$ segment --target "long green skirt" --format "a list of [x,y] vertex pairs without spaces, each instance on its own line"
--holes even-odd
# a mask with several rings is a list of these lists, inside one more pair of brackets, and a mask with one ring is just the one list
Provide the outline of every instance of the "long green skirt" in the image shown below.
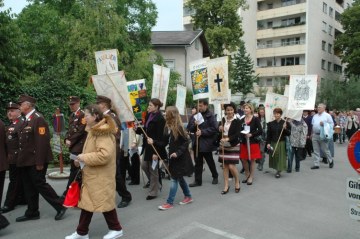
[[[273,158],[271,153],[269,157],[269,167],[274,169],[278,171],[285,171],[286,169],[286,164],[287,160],[286,149],[285,141],[279,141],[279,143],[277,147]],[[271,146],[275,149],[276,142],[271,142]]]

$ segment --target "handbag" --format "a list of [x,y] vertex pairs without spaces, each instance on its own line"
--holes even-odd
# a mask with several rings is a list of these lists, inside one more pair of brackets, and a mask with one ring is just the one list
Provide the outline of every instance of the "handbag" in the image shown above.
[[74,180],[70,185],[69,187],[63,203],[63,206],[69,208],[77,207],[80,197],[80,183],[77,179],[79,172],[81,172],[81,170],[79,169],[76,175]]

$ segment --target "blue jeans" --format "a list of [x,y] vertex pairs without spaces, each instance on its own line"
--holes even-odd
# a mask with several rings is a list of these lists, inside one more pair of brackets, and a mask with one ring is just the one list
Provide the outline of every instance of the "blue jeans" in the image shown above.
[[167,203],[173,205],[174,199],[175,198],[178,187],[178,183],[182,189],[183,192],[186,197],[191,197],[190,191],[188,186],[183,176],[179,178],[171,178],[171,182],[169,195],[167,201]]
[[288,171],[292,171],[292,167],[293,161],[294,155],[295,157],[295,170],[300,170],[300,161],[304,160],[304,154],[305,148],[302,148],[292,147],[291,153],[289,158],[288,159]]

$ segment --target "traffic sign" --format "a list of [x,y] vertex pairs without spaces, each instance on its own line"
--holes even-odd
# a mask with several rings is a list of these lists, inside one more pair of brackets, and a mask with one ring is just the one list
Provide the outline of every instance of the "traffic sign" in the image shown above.
[[348,158],[351,165],[355,170],[358,173],[360,173],[360,131],[357,131],[351,138],[348,145],[348,151],[347,149],[348,154]]

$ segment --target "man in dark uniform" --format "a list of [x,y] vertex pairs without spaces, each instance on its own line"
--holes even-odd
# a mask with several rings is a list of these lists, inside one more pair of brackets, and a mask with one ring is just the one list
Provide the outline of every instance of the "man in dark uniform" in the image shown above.
[[11,102],[7,106],[7,115],[10,122],[9,126],[6,127],[6,137],[7,157],[9,165],[9,183],[5,201],[3,206],[0,210],[2,213],[6,213],[10,211],[14,210],[15,206],[24,202],[25,202],[24,191],[19,171],[17,167],[17,162],[19,147],[19,128],[23,125],[24,121],[23,117],[21,116],[20,107],[18,104]]
[[4,123],[0,120],[0,202],[1,204],[3,191],[4,186],[5,178],[6,171],[8,167],[6,148],[5,139],[5,127]]
[[24,188],[28,208],[23,216],[16,218],[16,222],[20,222],[30,220],[35,220],[40,218],[39,205],[39,193],[56,211],[55,220],[61,220],[65,214],[66,208],[62,206],[61,200],[53,189],[46,181],[46,177],[45,177],[49,161],[53,159],[50,143],[50,134],[48,125],[42,115],[35,110],[35,105],[36,101],[33,97],[26,95],[20,95],[19,102],[21,112],[25,117],[25,121],[19,131],[19,145],[18,164]]
[[126,186],[125,181],[122,177],[120,171],[120,160],[124,159],[124,157],[121,157],[120,145],[121,131],[121,123],[119,119],[115,113],[110,110],[111,108],[111,99],[108,98],[104,96],[103,96],[98,95],[96,99],[96,102],[99,106],[104,115],[110,115],[115,122],[117,126],[117,131],[115,135],[116,139],[116,163],[117,167],[116,172],[116,189],[119,195],[122,199],[120,203],[118,204],[118,208],[120,208],[127,207],[132,199],[131,193],[127,190]]
[[[85,130],[86,126],[86,122],[84,116],[84,112],[80,108],[80,98],[76,96],[69,96],[69,106],[72,113],[71,114],[69,120],[69,127],[64,140],[67,147],[68,147],[71,154],[78,155],[82,153],[83,147],[87,136],[87,132]],[[77,173],[80,168],[75,166],[74,161],[75,160],[71,160],[70,174],[66,189],[62,196],[64,199],[70,185],[74,180]]]

